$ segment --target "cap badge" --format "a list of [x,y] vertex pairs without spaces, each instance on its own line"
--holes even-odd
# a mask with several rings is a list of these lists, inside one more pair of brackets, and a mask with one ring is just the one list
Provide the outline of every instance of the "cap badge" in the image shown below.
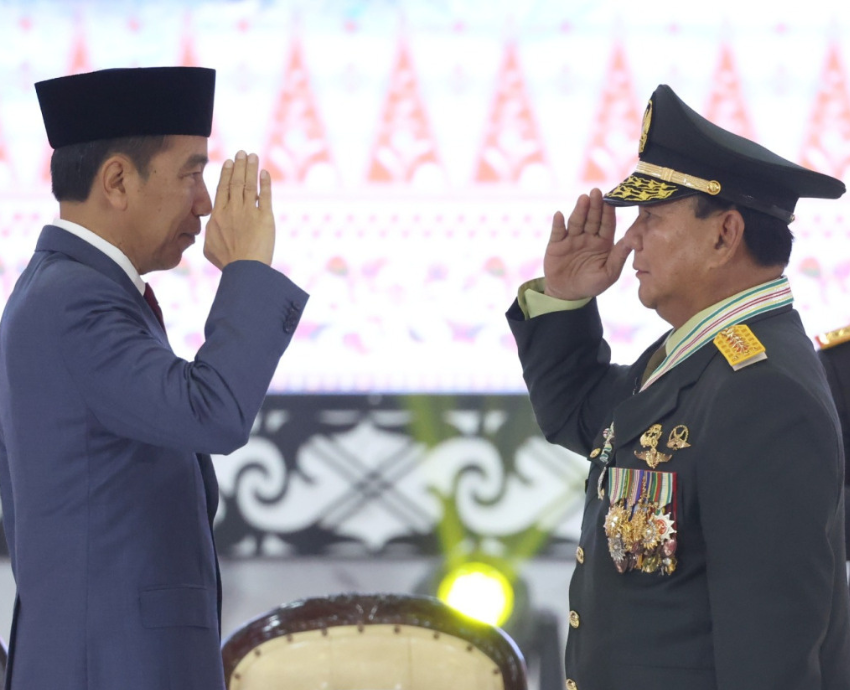
[[713,341],[735,372],[754,363],[767,359],[766,350],[762,343],[758,340],[749,327],[743,324],[737,324],[719,332]]
[[653,102],[651,98],[648,102],[643,118],[642,125],[642,130],[639,142],[639,154],[642,154],[645,148],[648,138],[651,122],[653,106]]

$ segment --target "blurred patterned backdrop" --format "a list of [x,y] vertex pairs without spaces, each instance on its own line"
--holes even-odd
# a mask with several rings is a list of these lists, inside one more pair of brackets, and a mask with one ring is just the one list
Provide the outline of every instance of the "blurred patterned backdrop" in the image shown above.
[[[271,396],[246,449],[217,461],[223,494],[219,539],[231,555],[335,552],[352,543],[354,550],[434,552],[470,538],[499,549],[526,549],[542,523],[562,541],[573,536],[584,470],[566,451],[546,447],[535,431],[504,313],[521,282],[538,275],[553,211],[570,211],[576,195],[593,187],[610,188],[634,166],[643,105],[658,83],[668,83],[692,106],[717,123],[804,165],[847,180],[850,161],[850,3],[822,1],[772,6],[743,2],[636,4],[610,1],[383,0],[17,2],[6,0],[0,4],[0,300],[3,305],[43,226],[57,211],[49,191],[49,152],[32,83],[59,75],[119,66],[202,65],[218,69],[216,109],[207,182],[214,189],[221,161],[239,148],[256,151],[273,176],[278,235],[275,264],[313,295],[300,328],[274,379]],[[850,323],[850,199],[834,202],[803,201],[798,205],[797,240],[788,274],[810,335]],[[175,351],[192,359],[219,276],[196,245],[173,272],[152,275]],[[630,361],[666,327],[636,302],[636,280],[629,270],[600,302],[616,360]],[[624,228],[635,212],[617,211]],[[420,420],[435,420],[427,435]]]

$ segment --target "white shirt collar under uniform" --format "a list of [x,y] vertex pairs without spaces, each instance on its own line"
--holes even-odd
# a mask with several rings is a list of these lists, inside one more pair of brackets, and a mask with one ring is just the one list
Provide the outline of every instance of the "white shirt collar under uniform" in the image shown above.
[[78,224],[61,218],[55,218],[51,224],[72,234],[91,245],[105,254],[117,264],[125,272],[142,295],[145,291],[145,284],[140,275],[126,255],[118,248],[93,232]]

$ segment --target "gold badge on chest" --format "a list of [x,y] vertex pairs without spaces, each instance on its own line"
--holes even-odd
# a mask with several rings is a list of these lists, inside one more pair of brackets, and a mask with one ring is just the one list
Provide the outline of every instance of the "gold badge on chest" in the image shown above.
[[668,462],[673,456],[662,453],[657,450],[657,444],[663,432],[661,424],[654,424],[645,432],[640,436],[640,442],[645,451],[635,451],[636,457],[643,460],[648,464],[650,468],[655,468],[661,463]]
[[[659,464],[669,462],[673,455],[660,452],[657,447],[663,433],[663,428],[661,424],[654,424],[641,435],[640,442],[644,449],[643,451],[633,451],[638,458],[645,461],[650,468],[655,469]],[[669,433],[666,444],[667,448],[676,451],[692,446],[688,441],[689,435],[688,427],[683,425],[677,425]]]
[[672,429],[668,437],[667,443],[667,447],[674,450],[679,450],[690,447],[691,443],[688,443],[689,431],[686,425],[678,425]]

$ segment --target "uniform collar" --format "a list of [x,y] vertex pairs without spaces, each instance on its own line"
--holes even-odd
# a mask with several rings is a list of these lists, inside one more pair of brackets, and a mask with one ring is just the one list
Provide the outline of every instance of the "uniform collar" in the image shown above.
[[777,279],[749,288],[719,302],[697,313],[682,326],[671,333],[665,344],[666,357],[655,371],[642,386],[641,390],[645,390],[668,371],[681,363],[709,342],[722,330],[759,314],[775,309],[791,305],[793,300],[788,279],[783,276]]

